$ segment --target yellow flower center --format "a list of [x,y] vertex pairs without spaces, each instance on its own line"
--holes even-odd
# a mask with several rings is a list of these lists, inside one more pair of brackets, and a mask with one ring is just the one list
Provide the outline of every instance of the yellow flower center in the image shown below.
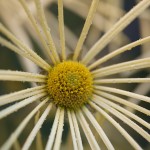
[[55,66],[50,70],[48,75],[47,86],[48,92],[53,101],[53,103],[57,105],[58,106],[66,108],[75,110],[79,108],[84,104],[88,102],[91,98],[93,89],[93,79],[91,74],[87,68],[82,64],[78,62],[68,61],[64,61]]

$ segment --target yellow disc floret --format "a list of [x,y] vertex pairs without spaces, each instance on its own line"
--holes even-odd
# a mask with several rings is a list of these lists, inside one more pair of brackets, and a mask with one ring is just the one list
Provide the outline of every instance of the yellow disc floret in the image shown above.
[[84,104],[88,102],[91,98],[93,89],[93,79],[91,74],[87,68],[82,64],[78,62],[69,61],[65,61],[61,63],[60,63],[52,68],[49,72],[48,77],[47,86],[48,92],[53,101],[53,103],[57,105],[58,106],[74,110],[79,108],[80,107]]

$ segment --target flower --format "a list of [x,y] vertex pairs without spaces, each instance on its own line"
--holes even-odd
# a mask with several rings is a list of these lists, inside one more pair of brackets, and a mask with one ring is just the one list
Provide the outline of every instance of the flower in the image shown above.
[[[19,0],[19,1],[29,18],[43,46],[43,50],[47,55],[49,61],[43,60],[40,56],[13,35],[3,24],[0,24],[0,32],[3,36],[0,37],[0,43],[13,51],[35,63],[42,70],[41,73],[33,73],[18,71],[4,70],[0,70],[0,80],[34,82],[39,83],[34,87],[5,95],[0,97],[0,106],[6,106],[0,112],[0,119],[6,117],[16,111],[36,101],[38,102],[34,109],[25,117],[15,130],[4,143],[1,147],[2,150],[9,149],[17,139],[32,118],[36,115],[35,120],[36,120],[35,125],[26,140],[22,147],[23,150],[29,149],[32,143],[39,131],[47,116],[51,115],[51,111],[56,110],[52,127],[44,149],[60,149],[61,145],[64,123],[68,122],[70,129],[74,149],[83,149],[83,136],[80,129],[81,127],[86,137],[91,149],[100,149],[99,140],[100,138],[108,149],[114,149],[115,147],[109,139],[102,127],[102,123],[97,120],[103,118],[101,117],[96,118],[97,113],[102,115],[109,123],[113,125],[130,144],[135,149],[143,149],[127,131],[123,126],[118,123],[117,119],[123,122],[130,127],[136,132],[142,136],[145,140],[150,141],[150,135],[140,126],[144,126],[146,129],[150,129],[150,125],[142,118],[130,111],[125,106],[127,106],[145,115],[150,115],[150,111],[148,109],[126,100],[123,96],[137,99],[148,104],[150,101],[150,97],[123,90],[116,88],[117,83],[139,83],[150,82],[150,78],[114,78],[112,75],[118,74],[124,72],[141,69],[145,69],[150,67],[150,57],[120,63],[104,67],[101,67],[103,63],[124,52],[130,50],[134,47],[150,41],[150,36],[146,37],[124,46],[102,57],[95,60],[95,56],[104,49],[105,46],[121,31],[144,10],[149,6],[150,2],[149,0],[143,0],[138,4],[115,24],[111,28],[107,33],[102,36],[83,56],[82,52],[82,48],[89,30],[97,8],[99,0],[93,0],[83,28],[75,49],[73,55],[69,55],[65,45],[64,19],[63,12],[63,2],[58,0],[58,12],[59,30],[61,50],[57,50],[50,30],[46,21],[45,15],[40,0],[34,0],[38,15],[40,24],[40,28],[34,17],[30,11],[25,0]],[[42,107],[44,110],[40,117],[38,111],[42,111]],[[107,86],[102,84],[110,84],[116,87]],[[99,139],[95,138],[95,134],[99,134]],[[37,135],[41,143],[40,135]],[[38,143],[39,147],[43,145]],[[6,40],[6,36],[10,41]],[[68,120],[64,118],[68,117]]]

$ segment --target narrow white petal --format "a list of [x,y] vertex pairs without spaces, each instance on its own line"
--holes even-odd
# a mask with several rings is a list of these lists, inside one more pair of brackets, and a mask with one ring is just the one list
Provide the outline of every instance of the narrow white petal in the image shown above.
[[48,64],[39,56],[31,49],[25,45],[19,40],[10,32],[0,23],[0,32],[1,32],[9,39],[20,48],[20,51],[24,52],[22,53],[27,53],[25,54],[32,57],[36,60],[40,62],[39,63],[40,67],[44,69],[45,70],[49,71],[50,67],[51,68],[49,64]]
[[108,66],[100,69],[95,69],[97,70],[92,71],[92,73],[94,77],[94,78],[98,78],[110,75],[119,73],[127,71],[140,69],[145,68],[149,68],[150,66],[150,58],[145,58],[143,59],[135,60],[121,63]]
[[38,16],[40,20],[41,25],[46,36],[48,44],[49,50],[53,52],[52,53],[56,61],[57,62],[61,61],[59,60],[59,56],[58,56],[54,41],[53,40],[52,36],[50,32],[50,29],[48,25],[45,17],[44,10],[43,8],[40,0],[34,0],[34,1],[36,5]]
[[27,139],[24,144],[22,148],[22,150],[28,150],[32,143],[36,135],[40,129],[42,125],[45,120],[45,119],[49,113],[51,109],[52,105],[53,104],[49,104],[47,108],[45,109],[44,113],[43,113],[38,121],[31,132],[27,138]]
[[49,136],[48,139],[45,150],[51,150],[55,139],[55,136],[57,131],[58,123],[60,114],[60,110],[58,107],[56,113],[55,117],[51,131]]
[[[149,84],[147,83],[142,83],[137,86],[136,87],[132,92],[135,93],[137,93],[141,95],[145,95],[149,92],[150,88]],[[128,102],[129,101],[133,103],[138,104],[140,103],[140,99],[135,99],[131,97],[132,98],[128,98]],[[135,110],[131,108],[127,107],[125,108],[131,111],[131,112],[135,112]],[[149,76],[146,76],[150,78],[150,74]]]
[[[69,52],[73,52],[75,48],[76,44],[78,40],[77,36],[66,26],[64,26],[65,34],[66,32],[65,37],[67,42],[66,49],[66,53],[68,56]],[[55,41],[57,49],[60,49],[59,42],[59,37],[58,39],[56,31],[58,30],[56,24],[58,24],[58,22],[57,18],[49,11],[44,12],[48,15],[46,16],[48,16],[52,19],[47,20],[50,25],[51,26],[52,26],[55,37],[54,36],[55,40]],[[87,51],[86,50],[88,49],[84,46],[83,45],[83,50]],[[66,4],[64,0],[63,3],[65,3],[65,6],[66,8]],[[67,3],[68,5],[68,2]]]
[[[41,136],[41,131],[39,130],[35,138],[35,149],[38,150],[44,150],[43,143],[42,134]],[[40,117],[40,109],[36,114],[34,118],[34,124],[35,126],[38,121]]]
[[114,148],[107,136],[101,127],[91,113],[86,107],[83,107],[83,110],[86,115],[90,121],[93,125],[96,130],[102,139],[108,149],[109,150],[114,150]]
[[73,123],[75,129],[76,139],[77,137],[76,141],[77,139],[77,145],[78,143],[79,150],[83,150],[83,146],[81,137],[78,124],[75,114],[72,110],[71,112],[70,112],[72,117]]
[[3,76],[4,75],[8,74],[13,76],[14,75],[22,75],[27,76],[28,75],[30,77],[36,77],[40,79],[41,78],[42,79],[46,79],[46,76],[44,75],[32,73],[20,71],[16,71],[6,70],[0,70],[0,72]]
[[15,81],[28,82],[46,82],[42,79],[32,78],[33,77],[25,76],[27,77],[20,75],[12,75],[14,76],[10,75],[1,75],[0,73],[0,80],[5,81]]
[[89,102],[91,106],[102,114],[108,121],[114,125],[114,126],[125,138],[132,146],[133,147],[138,150],[142,150],[142,149],[134,139],[120,126],[116,121],[103,110],[92,102]]
[[92,21],[93,19],[98,6],[99,0],[93,0],[91,5],[90,7],[90,11],[89,9],[88,15],[87,17],[83,28],[79,39],[76,47],[75,50],[73,58],[73,60],[76,60],[78,57],[82,48],[83,44],[85,40],[89,30],[92,23]]
[[[109,22],[111,21],[107,19],[106,15],[107,15],[108,13],[110,18],[110,15],[114,15],[114,13],[111,13],[110,12],[111,10],[113,10],[111,11],[115,11],[120,8],[118,7],[113,7],[115,6],[106,2],[103,2],[99,1],[99,6],[101,6],[96,9],[98,10],[94,17],[92,25],[96,27],[99,30],[104,32],[108,31],[108,30],[112,25],[113,24]],[[74,1],[66,0],[64,2],[66,8],[70,10],[80,16],[86,19],[87,17],[87,13],[89,10],[89,4],[85,3],[85,1],[78,0]],[[120,38],[126,41],[127,41],[127,37],[123,34],[121,32],[118,36],[118,39]],[[116,14],[118,15],[115,17],[115,21],[120,15],[120,17],[124,14],[122,13],[118,13],[120,14],[115,13]],[[114,43],[116,44],[120,43],[117,41],[119,40],[114,40]],[[92,40],[92,37],[90,36],[87,37]],[[91,42],[88,39],[87,38],[87,43]],[[111,8],[112,9],[108,8],[108,4]],[[107,12],[106,9],[109,10],[110,10],[109,12],[108,10]],[[78,8],[78,12],[77,10],[76,8]],[[121,7],[120,10],[122,11]],[[102,14],[103,12],[104,14],[104,15]],[[105,22],[104,24],[102,23]]]
[[30,11],[25,0],[19,0],[20,3],[28,16],[30,21],[31,21],[32,24],[41,42],[44,47],[43,50],[45,50],[47,53],[49,57],[54,62],[52,63],[56,63],[56,62],[52,54],[51,55],[51,51],[50,51],[46,42],[42,34],[41,33],[41,32],[38,25],[37,24],[37,23],[34,17]]
[[136,115],[132,113],[126,109],[117,104],[116,105],[113,101],[112,103],[111,101],[100,96],[99,95],[99,99],[105,103],[109,105],[123,113],[127,116],[133,119],[141,124],[147,128],[150,129],[150,124],[148,123],[144,120]]
[[59,28],[60,42],[62,54],[62,60],[65,60],[66,59],[66,55],[65,40],[64,25],[64,20],[63,5],[63,1],[62,0],[58,0],[58,16]]
[[97,42],[89,51],[85,56],[82,61],[85,64],[89,63],[91,59],[99,53],[113,38],[129,24],[143,11],[150,5],[150,1],[148,0],[144,0],[142,1],[133,8],[117,22],[114,25],[105,35],[104,33],[104,36],[98,41]]
[[57,132],[54,145],[53,149],[55,150],[59,150],[61,145],[62,137],[64,122],[64,109],[61,108],[61,112],[60,113],[58,125]]
[[0,111],[0,119],[4,118],[5,117],[12,113],[17,111],[19,109],[26,106],[27,105],[31,103],[40,99],[46,95],[46,93],[41,93],[39,94],[38,94],[29,98],[26,99],[13,105],[6,108]]
[[85,134],[89,144],[90,144],[91,149],[94,150],[100,150],[100,148],[91,130],[89,127],[89,126],[83,115],[81,111],[78,111],[76,114],[82,128],[84,132],[84,134]]
[[137,99],[142,100],[140,101],[144,101],[150,103],[150,97],[149,97],[142,95],[130,92],[127,91],[114,88],[103,86],[94,86],[96,89],[109,92],[118,94],[123,95]]
[[[1,37],[0,38],[0,44],[1,44],[6,47],[10,50],[11,50],[23,57],[24,57],[30,60],[40,67],[44,69],[43,67],[43,63],[42,63],[36,58],[32,55],[31,54],[31,53],[24,51],[19,48],[12,43],[8,41]],[[25,64],[26,67],[27,60],[26,62],[24,58],[24,61],[23,58],[20,58],[21,62],[22,60],[24,65]],[[32,71],[35,69],[31,68]]]
[[94,68],[99,65],[118,55],[126,51],[133,50],[133,48],[139,45],[141,45],[145,43],[150,41],[150,36],[147,37],[142,39],[140,39],[138,40],[122,47],[118,49],[113,51],[113,52],[110,53],[98,60],[93,63],[89,66],[87,67],[90,69]]
[[110,84],[124,83],[130,84],[131,83],[149,83],[150,82],[150,78],[122,78],[120,79],[116,78],[118,79],[112,78],[114,79],[96,79],[94,80],[94,84],[107,84],[112,83]]
[[9,150],[12,145],[17,139],[23,130],[26,126],[30,120],[35,114],[48,100],[48,98],[43,101],[31,111],[28,115],[21,123],[16,129],[9,137],[3,145],[2,144],[1,150]]
[[142,107],[137,104],[135,104],[124,99],[113,95],[111,94],[106,93],[101,91],[95,91],[95,93],[101,96],[103,96],[109,99],[117,102],[122,104],[126,106],[128,106],[135,109],[136,110],[143,113],[144,114],[149,115],[150,117],[150,111],[147,109]]
[[15,81],[20,81],[35,82],[45,82],[46,78],[46,76],[38,74],[25,72],[17,71],[4,70],[0,70],[0,80],[4,80]]
[[15,102],[22,99],[33,96],[34,95],[36,95],[45,91],[45,86],[38,86],[36,87],[30,88],[16,92],[8,94],[1,96],[0,97],[0,106],[10,103]]
[[71,133],[73,144],[73,146],[74,150],[78,150],[78,147],[76,139],[75,131],[73,122],[71,114],[69,110],[67,111],[68,115],[69,122]]
[[148,141],[150,142],[150,135],[139,126],[134,122],[130,119],[128,118],[123,114],[116,110],[110,106],[99,100],[101,100],[100,98],[98,101],[98,96],[97,96],[93,99],[93,103],[94,102],[104,109],[105,109],[109,112],[111,113],[122,121],[129,126],[138,133],[144,138]]

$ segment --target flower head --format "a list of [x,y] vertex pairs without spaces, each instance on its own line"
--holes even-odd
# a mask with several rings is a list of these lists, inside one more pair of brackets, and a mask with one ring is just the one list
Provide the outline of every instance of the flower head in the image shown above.
[[[0,43],[20,55],[30,60],[38,66],[42,70],[41,73],[33,73],[17,71],[4,70],[0,70],[0,80],[36,82],[38,84],[34,87],[9,94],[0,97],[0,106],[6,106],[0,112],[0,119],[1,119],[18,110],[36,101],[38,102],[35,107],[22,121],[1,147],[2,150],[10,149],[13,144],[21,134],[28,123],[35,115],[35,125],[22,146],[23,150],[29,149],[36,135],[40,140],[37,145],[42,148],[42,141],[38,133],[47,116],[51,115],[51,110],[55,109],[54,121],[45,146],[45,150],[54,149],[61,149],[61,144],[64,124],[66,121],[69,125],[74,149],[83,149],[83,136],[80,129],[81,127],[86,137],[91,149],[100,149],[101,145],[99,139],[101,139],[107,148],[112,150],[117,146],[112,143],[103,128],[103,123],[98,122],[98,119],[104,118],[118,130],[121,134],[130,144],[135,149],[143,149],[136,141],[126,130],[127,129],[117,123],[116,118],[128,125],[131,128],[146,140],[150,142],[150,134],[140,126],[150,129],[150,125],[142,118],[125,108],[129,107],[142,113],[149,116],[150,112],[148,109],[126,100],[124,96],[136,99],[150,104],[150,98],[146,96],[123,90],[116,88],[116,84],[127,83],[139,83],[150,82],[150,78],[114,78],[113,75],[125,72],[141,69],[145,69],[150,67],[150,57],[146,58],[119,63],[104,67],[101,67],[103,63],[124,52],[130,50],[134,47],[150,41],[150,37],[149,36],[124,46],[98,59],[95,58],[114,37],[120,32],[145,9],[150,5],[150,0],[143,0],[130,11],[126,14],[105,34],[90,48],[84,56],[82,52],[84,43],[86,39],[98,6],[100,0],[92,0],[87,17],[78,41],[73,53],[74,54],[70,56],[66,47],[64,25],[63,0],[58,0],[58,15],[60,44],[60,51],[58,50],[45,17],[45,13],[40,0],[34,0],[39,20],[39,24],[37,23],[35,18],[29,9],[26,0],[19,0],[36,32],[39,39],[43,46],[43,50],[49,60],[44,59],[13,35],[3,24],[0,24],[0,32],[11,41],[6,40],[2,35],[0,38]],[[99,135],[98,139],[94,137],[95,133]],[[43,112],[39,118],[39,111]],[[65,0],[66,5],[70,2]],[[69,119],[64,119],[66,115]],[[99,114],[98,118],[96,117],[97,113]],[[107,86],[111,84],[114,86]],[[13,104],[8,106],[7,104]]]
[[69,61],[65,61],[61,63],[60,63],[57,65],[51,70],[50,69],[48,77],[47,86],[48,92],[53,100],[54,103],[59,107],[63,107],[67,109],[72,109],[74,110],[79,108],[88,102],[91,98],[92,93],[93,89],[93,81],[92,76],[88,69],[82,64],[78,63],[80,62]]

